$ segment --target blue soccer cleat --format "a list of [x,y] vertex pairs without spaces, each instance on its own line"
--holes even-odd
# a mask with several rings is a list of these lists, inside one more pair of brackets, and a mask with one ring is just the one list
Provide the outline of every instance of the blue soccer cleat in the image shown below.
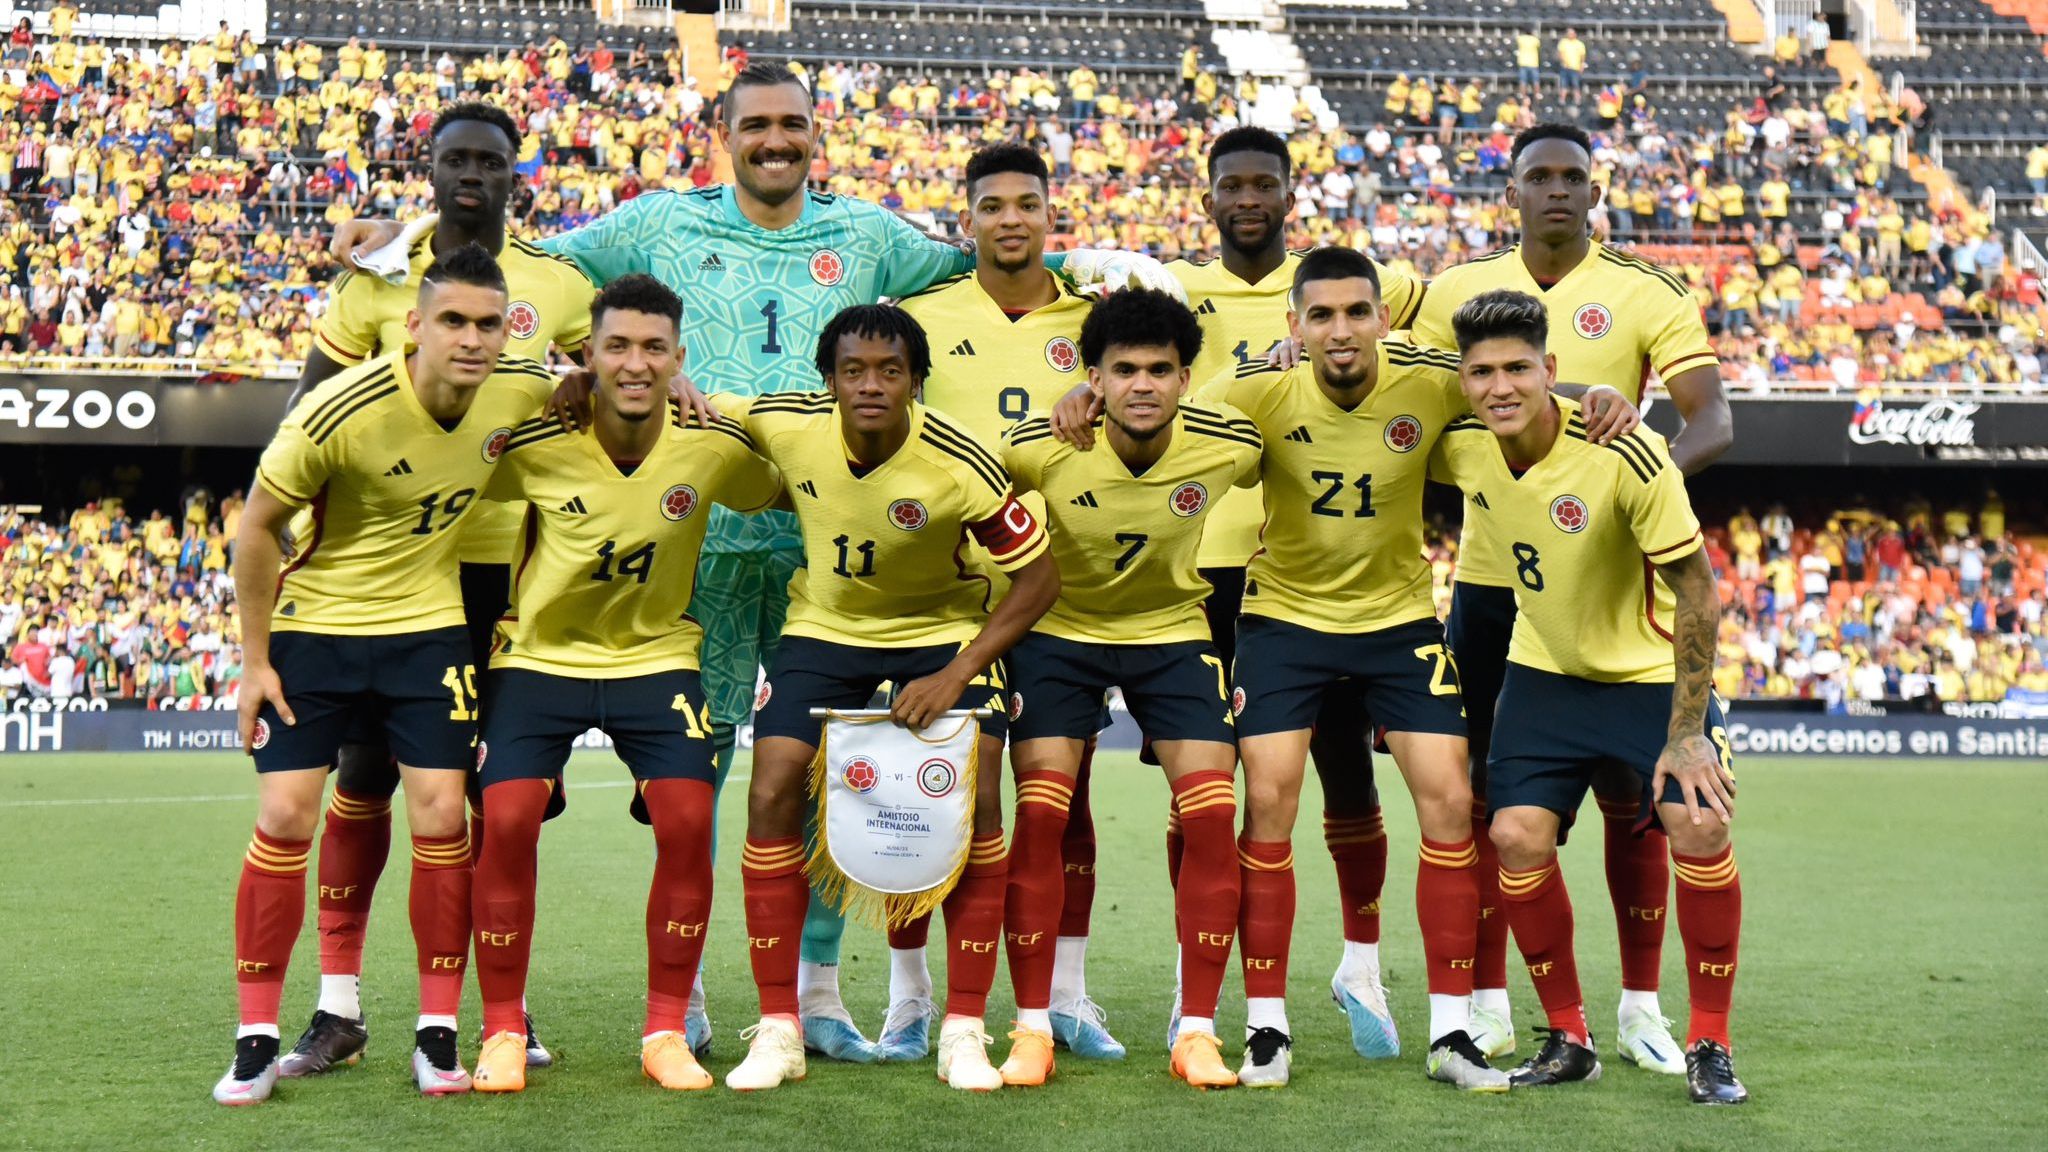
[[802,1040],[806,1050],[839,1061],[860,1064],[876,1063],[881,1057],[876,1046],[862,1035],[850,1020],[835,1016],[818,1015],[801,1017]]
[[693,1055],[700,1060],[709,1056],[712,1042],[712,1027],[705,1011],[693,1009],[686,1014],[685,1029],[685,1040]]
[[929,999],[919,997],[892,1002],[881,1035],[875,1045],[879,1059],[885,1062],[912,1062],[924,1059],[930,1053],[930,1022],[936,1014],[935,1004]]
[[1349,1019],[1351,1039],[1355,1051],[1366,1059],[1388,1059],[1400,1056],[1400,1045],[1395,1024],[1386,1005],[1385,995],[1374,973],[1349,983],[1333,978],[1331,989],[1333,998]]
[[[1089,997],[1057,1007],[1049,1014],[1055,1041],[1080,1058],[1095,1060],[1123,1060],[1126,1054],[1126,1048],[1108,1033],[1103,1025],[1107,1014]],[[1177,1016],[1173,1025],[1177,1032]]]

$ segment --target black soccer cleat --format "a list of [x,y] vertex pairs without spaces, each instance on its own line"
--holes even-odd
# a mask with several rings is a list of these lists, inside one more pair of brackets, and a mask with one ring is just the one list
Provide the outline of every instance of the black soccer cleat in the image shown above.
[[1277,1028],[1260,1027],[1253,1030],[1246,1040],[1244,1061],[1239,1071],[1238,1085],[1249,1088],[1274,1088],[1286,1086],[1291,1077],[1291,1037]]
[[1537,1055],[1517,1067],[1510,1075],[1511,1086],[1518,1089],[1579,1082],[1590,1083],[1598,1081],[1601,1074],[1601,1065],[1591,1044],[1578,1044],[1561,1030],[1540,1027],[1535,1030],[1546,1039]]
[[292,1050],[279,1061],[278,1076],[285,1078],[297,1078],[317,1075],[338,1067],[356,1064],[366,1052],[367,1034],[365,1021],[352,1019],[316,1010],[309,1025],[297,1040]]
[[526,1035],[526,1065],[530,1068],[544,1068],[552,1066],[554,1057],[538,1036],[534,1017],[528,1012],[523,1015]]
[[1733,1105],[1746,1103],[1749,1097],[1746,1089],[1736,1077],[1732,1063],[1732,1053],[1713,1039],[1701,1039],[1686,1052],[1686,1075],[1692,1102],[1705,1105]]

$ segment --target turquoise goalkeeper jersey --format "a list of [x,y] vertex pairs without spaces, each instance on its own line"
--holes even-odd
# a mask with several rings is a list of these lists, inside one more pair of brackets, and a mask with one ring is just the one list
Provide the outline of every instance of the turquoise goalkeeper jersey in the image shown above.
[[[815,354],[819,335],[830,318],[846,307],[907,295],[973,269],[972,255],[930,238],[877,204],[808,191],[798,221],[778,230],[765,230],[744,217],[728,184],[686,192],[655,191],[626,202],[592,223],[541,242],[547,252],[569,258],[599,285],[633,272],[653,274],[682,297],[686,371],[701,390],[748,396],[819,388]],[[716,505],[703,550],[714,554],[801,548],[794,517],[780,512],[744,517]]]

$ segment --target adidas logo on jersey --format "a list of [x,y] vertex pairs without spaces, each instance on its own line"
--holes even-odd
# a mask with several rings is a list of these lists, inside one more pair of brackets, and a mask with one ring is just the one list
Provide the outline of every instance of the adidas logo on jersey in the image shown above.
[[949,355],[960,356],[975,356],[976,352],[969,340],[963,340],[950,351]]
[[1217,309],[1212,299],[1206,297],[1194,311],[1199,315],[1212,315],[1216,313]]
[[818,498],[818,494],[812,482],[807,480],[797,484],[798,490],[813,498]]
[[296,601],[287,602],[277,610],[279,615],[291,617],[296,615]]
[[1474,502],[1480,508],[1490,510],[1490,506],[1482,492],[1474,492]]
[[577,496],[559,507],[559,511],[575,514],[586,514],[588,510],[581,498]]
[[726,270],[726,266],[718,254],[714,253],[705,257],[698,265],[698,270],[702,272],[721,273]]
[[413,474],[413,469],[405,459],[401,458],[398,462],[383,474],[387,477],[405,476]]
[[1312,444],[1313,440],[1307,428],[1303,425],[1290,432],[1282,438],[1287,441],[1304,444]]
[[1092,491],[1084,491],[1082,494],[1070,500],[1070,504],[1081,507],[1096,508],[1100,506]]

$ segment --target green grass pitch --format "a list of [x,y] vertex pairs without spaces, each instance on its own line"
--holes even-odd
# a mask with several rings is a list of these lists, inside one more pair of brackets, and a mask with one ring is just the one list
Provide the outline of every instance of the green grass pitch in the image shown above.
[[[1392,853],[1383,959],[1408,1052],[1396,1062],[1358,1060],[1325,987],[1339,950],[1333,878],[1317,836],[1317,796],[1306,796],[1296,845],[1301,891],[1291,986],[1297,1046],[1295,1084],[1281,1093],[1194,1093],[1168,1076],[1162,1036],[1173,954],[1160,832],[1165,784],[1128,754],[1104,755],[1094,789],[1101,862],[1089,985],[1132,1055],[1114,1066],[1063,1058],[1051,1086],[969,1099],[936,1084],[929,1064],[857,1068],[814,1060],[808,1081],[764,1096],[666,1094],[642,1080],[636,1061],[644,972],[642,909],[653,849],[647,831],[627,818],[624,770],[607,756],[581,755],[571,769],[571,810],[544,835],[532,1003],[560,1061],[517,1097],[420,1100],[408,1086],[405,1048],[415,1007],[402,847],[386,872],[370,939],[364,995],[374,1043],[361,1066],[311,1082],[287,1083],[261,1108],[223,1110],[207,1094],[228,1059],[233,1020],[229,938],[234,880],[254,812],[251,770],[232,755],[7,757],[0,776],[0,1146],[27,1148],[613,1148],[629,1146],[1110,1149],[1159,1148],[2008,1148],[2032,1144],[2048,1121],[2039,1071],[2048,1052],[2048,904],[2048,795],[2038,763],[1747,761],[1738,842],[1747,908],[1736,1016],[1739,1067],[1755,1098],[1744,1110],[1692,1109],[1679,1082],[1611,1061],[1600,1084],[1501,1097],[1467,1098],[1423,1079],[1424,985],[1412,908],[1415,833],[1400,785],[1384,780]],[[755,1004],[742,950],[737,865],[743,788],[725,795],[719,892],[707,971],[719,1076],[738,1059]],[[1579,913],[1578,948],[1596,1037],[1611,1038],[1617,966],[1596,825],[1564,853]],[[885,1009],[887,949],[876,932],[851,929],[841,977],[857,1019],[872,1033]],[[286,997],[286,1042],[311,1011],[317,979],[310,911]],[[1667,939],[1664,1003],[1683,1031],[1685,988],[1676,930]],[[1540,1017],[1532,989],[1518,976],[1513,987],[1525,1053]],[[1234,1055],[1243,1002],[1233,973],[1221,1017]],[[1011,1004],[1003,975],[989,1017],[1000,1036]],[[464,1009],[465,1058],[478,1020],[473,987]]]

